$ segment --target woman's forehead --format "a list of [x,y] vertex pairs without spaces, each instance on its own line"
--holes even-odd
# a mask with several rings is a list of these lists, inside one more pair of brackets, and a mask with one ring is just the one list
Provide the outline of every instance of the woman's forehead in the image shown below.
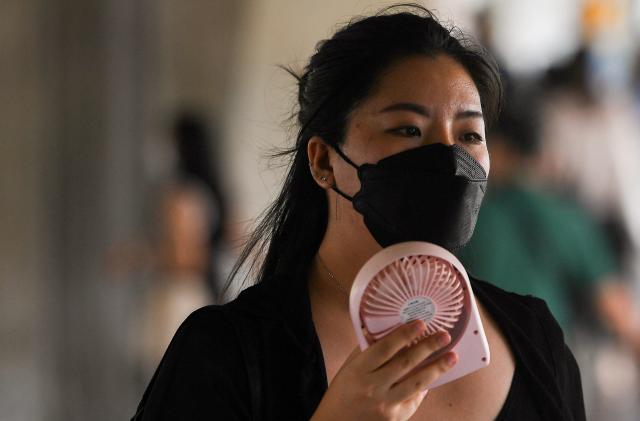
[[471,77],[462,65],[449,56],[440,54],[434,57],[422,56],[415,56],[401,60],[390,66],[380,77],[377,84],[369,98],[362,103],[372,108],[388,106],[388,103],[416,103],[426,108],[435,107],[462,108],[476,108],[480,112],[481,102],[479,93]]

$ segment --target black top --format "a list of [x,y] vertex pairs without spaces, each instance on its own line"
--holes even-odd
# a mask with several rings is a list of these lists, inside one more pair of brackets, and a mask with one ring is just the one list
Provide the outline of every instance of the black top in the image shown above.
[[[306,282],[291,282],[285,277],[278,277],[246,289],[237,299],[223,306],[209,306],[199,309],[189,316],[178,330],[144,394],[133,420],[308,420],[315,410],[327,388],[327,379],[321,347],[313,324]],[[516,361],[516,367],[510,390],[497,420],[586,420],[579,371],[574,358],[564,342],[562,331],[541,299],[506,292],[485,282],[472,279],[471,284],[475,295],[494,319],[507,339]]]

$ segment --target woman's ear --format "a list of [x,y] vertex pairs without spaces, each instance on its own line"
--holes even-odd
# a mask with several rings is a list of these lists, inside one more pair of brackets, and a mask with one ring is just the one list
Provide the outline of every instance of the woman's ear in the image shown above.
[[324,189],[330,188],[333,184],[333,169],[330,162],[329,155],[330,146],[319,136],[314,136],[309,139],[307,147],[307,151],[311,175],[319,186]]

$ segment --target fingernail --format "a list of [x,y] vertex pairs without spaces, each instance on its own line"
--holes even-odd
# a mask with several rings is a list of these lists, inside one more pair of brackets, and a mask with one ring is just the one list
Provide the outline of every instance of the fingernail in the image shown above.
[[443,346],[449,343],[451,339],[450,335],[446,332],[441,332],[438,337],[437,341],[439,345]]
[[457,356],[456,354],[451,352],[452,353],[447,353],[445,356],[445,361],[447,365],[451,367],[457,363]]
[[414,331],[417,333],[415,334],[419,334],[423,333],[426,327],[426,325],[420,320],[416,320],[418,321],[414,322]]

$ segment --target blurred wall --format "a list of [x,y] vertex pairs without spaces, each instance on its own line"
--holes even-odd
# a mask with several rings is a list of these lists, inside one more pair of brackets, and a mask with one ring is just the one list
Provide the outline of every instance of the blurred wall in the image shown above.
[[197,105],[209,116],[219,113],[225,100],[228,56],[233,49],[234,23],[243,2],[120,0],[8,0],[0,3],[0,89],[4,96],[0,104],[0,233],[0,420],[102,420],[125,419],[131,416],[148,378],[136,379],[135,324],[140,296],[140,274],[111,275],[105,271],[105,253],[114,243],[145,231],[148,222],[150,181],[144,171],[143,144],[158,142],[167,127],[165,119],[181,104]]
[[[5,1],[0,4],[0,54],[2,61],[0,68],[0,90],[2,97],[0,104],[0,350],[0,419],[43,419],[43,406],[49,406],[55,399],[47,392],[52,389],[53,369],[51,335],[44,323],[51,313],[50,287],[43,279],[53,260],[47,253],[47,245],[51,240],[46,224],[50,183],[43,176],[47,155],[53,150],[42,140],[47,128],[47,87],[43,65],[44,53],[39,30],[41,5],[34,1]],[[25,395],[42,405],[23,405]]]

